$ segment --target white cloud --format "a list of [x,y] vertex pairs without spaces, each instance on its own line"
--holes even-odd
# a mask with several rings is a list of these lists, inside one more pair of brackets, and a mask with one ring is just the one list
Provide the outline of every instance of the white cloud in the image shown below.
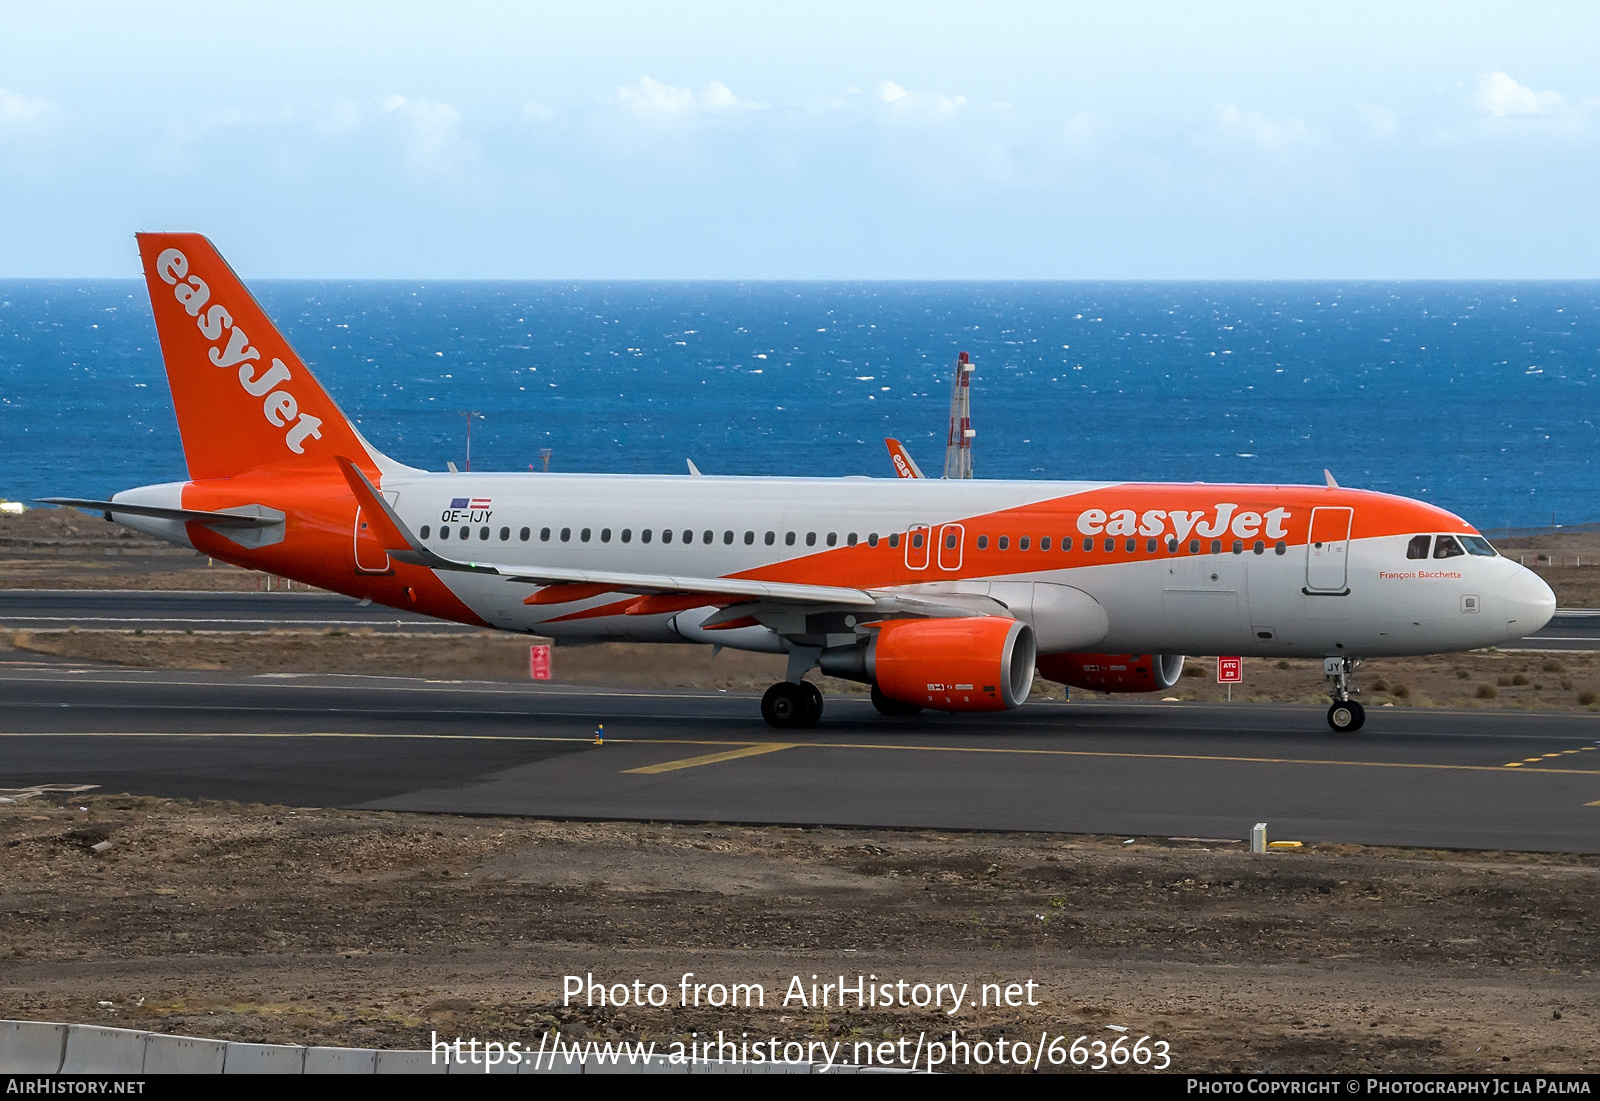
[[1493,118],[1523,117],[1549,115],[1559,111],[1567,106],[1566,97],[1552,91],[1535,92],[1502,71],[1479,74],[1475,103],[1484,113]]
[[1384,139],[1393,135],[1397,129],[1397,118],[1393,111],[1380,105],[1369,103],[1362,103],[1357,106],[1357,112],[1361,119],[1368,136],[1375,139]]
[[897,115],[914,112],[938,115],[951,114],[968,105],[965,96],[922,93],[906,89],[893,81],[883,81],[879,86],[879,99]]
[[8,123],[29,123],[42,120],[51,110],[52,105],[48,100],[28,97],[0,87],[0,121]]
[[450,104],[424,100],[411,101],[400,95],[391,95],[381,102],[384,112],[404,122],[406,134],[405,140],[407,157],[414,170],[431,174],[454,174],[476,157],[476,149],[460,132],[461,113]]
[[712,81],[697,95],[692,89],[663,83],[644,74],[637,83],[617,89],[616,99],[620,104],[641,117],[657,119],[687,118],[699,115],[714,115],[765,109],[766,105],[742,99],[721,81]]
[[1242,110],[1231,104],[1223,104],[1217,108],[1217,133],[1229,142],[1250,144],[1264,150],[1278,152],[1321,144],[1322,134],[1298,119],[1292,118],[1277,119],[1257,111]]

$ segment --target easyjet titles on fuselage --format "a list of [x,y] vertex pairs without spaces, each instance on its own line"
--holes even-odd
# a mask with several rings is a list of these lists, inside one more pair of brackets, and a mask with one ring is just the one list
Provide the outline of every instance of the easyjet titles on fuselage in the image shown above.
[[1084,535],[1137,536],[1160,537],[1170,531],[1179,542],[1188,539],[1191,534],[1208,539],[1217,538],[1229,532],[1241,539],[1265,538],[1274,540],[1286,538],[1288,533],[1284,523],[1294,514],[1282,506],[1265,512],[1241,511],[1236,503],[1218,503],[1209,510],[1175,510],[1149,509],[1140,514],[1131,509],[1106,510],[1088,509],[1078,515],[1077,530]]

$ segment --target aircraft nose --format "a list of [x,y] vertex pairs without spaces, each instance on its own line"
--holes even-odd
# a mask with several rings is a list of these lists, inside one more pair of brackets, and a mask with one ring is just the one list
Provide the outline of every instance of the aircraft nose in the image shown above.
[[1523,638],[1543,628],[1553,616],[1556,605],[1556,597],[1546,582],[1536,574],[1522,566],[1518,566],[1504,591],[1505,609],[1508,636],[1512,639]]

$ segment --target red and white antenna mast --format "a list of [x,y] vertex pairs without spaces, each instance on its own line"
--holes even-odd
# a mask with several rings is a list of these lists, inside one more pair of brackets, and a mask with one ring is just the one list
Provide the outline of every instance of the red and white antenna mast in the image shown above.
[[952,386],[949,426],[943,472],[945,479],[971,479],[973,475],[971,445],[976,433],[971,426],[970,383],[974,368],[967,352],[963,351],[959,354]]

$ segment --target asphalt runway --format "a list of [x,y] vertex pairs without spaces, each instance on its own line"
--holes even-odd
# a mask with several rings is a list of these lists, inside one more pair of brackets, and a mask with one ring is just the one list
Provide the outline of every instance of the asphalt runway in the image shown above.
[[283,629],[369,628],[377,632],[474,632],[482,628],[442,621],[412,612],[361,602],[342,595],[318,592],[199,592],[185,591],[0,589],[0,628],[45,630],[70,628],[116,630],[261,631]]
[[[1374,709],[1359,735],[1334,735],[1316,706],[1037,702],[1003,715],[883,719],[861,698],[830,698],[824,720],[810,732],[775,732],[759,721],[756,697],[741,694],[628,690],[318,675],[253,676],[120,670],[62,664],[0,663],[0,788],[92,783],[107,792],[466,814],[1098,833],[1148,837],[1245,838],[1253,822],[1266,821],[1273,838],[1423,846],[1600,852],[1600,715]],[[605,745],[592,744],[598,722],[605,723]]]

